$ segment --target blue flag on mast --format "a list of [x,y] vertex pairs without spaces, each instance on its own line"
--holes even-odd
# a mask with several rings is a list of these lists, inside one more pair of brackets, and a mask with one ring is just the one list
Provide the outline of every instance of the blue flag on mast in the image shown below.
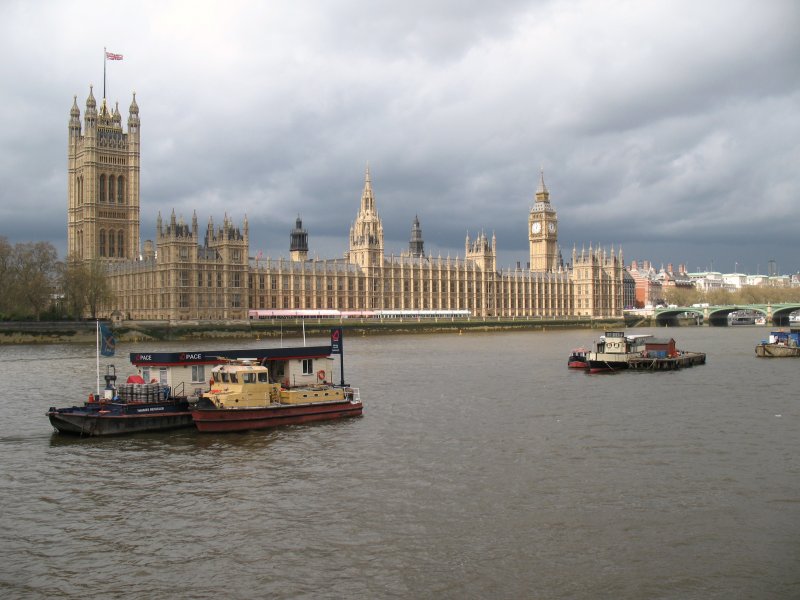
[[100,353],[104,356],[109,357],[114,356],[116,341],[113,334],[107,325],[100,323]]

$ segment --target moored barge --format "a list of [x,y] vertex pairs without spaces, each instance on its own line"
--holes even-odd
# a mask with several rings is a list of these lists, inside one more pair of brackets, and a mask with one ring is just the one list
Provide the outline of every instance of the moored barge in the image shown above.
[[192,419],[189,409],[190,399],[170,387],[154,383],[129,383],[116,385],[116,373],[113,365],[108,365],[105,377],[106,386],[102,394],[90,394],[84,405],[61,408],[51,407],[46,414],[51,424],[58,432],[83,436],[107,436],[138,432],[165,430],[192,426]]
[[591,373],[610,372],[629,369],[643,371],[655,371],[672,370],[704,364],[706,360],[706,353],[678,350],[672,338],[665,339],[655,338],[650,335],[635,335],[627,336],[622,332],[606,332],[595,346],[595,351],[587,354],[587,370]]
[[800,357],[800,328],[791,327],[789,331],[780,330],[771,332],[769,338],[763,341],[755,347],[755,353],[757,357],[771,358],[776,357]]

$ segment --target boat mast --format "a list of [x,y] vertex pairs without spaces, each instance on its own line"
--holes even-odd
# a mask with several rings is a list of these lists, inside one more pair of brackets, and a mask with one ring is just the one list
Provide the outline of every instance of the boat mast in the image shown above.
[[100,394],[100,358],[99,360],[100,353],[99,330],[99,318],[96,321],[96,372],[97,390],[97,394],[98,398]]

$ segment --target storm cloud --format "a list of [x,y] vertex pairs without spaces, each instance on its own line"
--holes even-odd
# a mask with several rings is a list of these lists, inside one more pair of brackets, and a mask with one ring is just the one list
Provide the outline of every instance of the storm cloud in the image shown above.
[[769,259],[784,273],[800,271],[798,220],[800,140],[800,5],[792,0],[757,3],[741,1],[602,2],[555,0],[548,2],[338,2],[140,2],[135,6],[74,2],[5,2],[0,9],[0,47],[3,51],[0,132],[0,234],[14,241],[50,240],[63,255],[66,237],[66,141],[68,117],[74,94],[83,113],[90,83],[102,97],[104,47],[125,57],[107,64],[106,97],[120,106],[124,123],[134,90],[142,121],[142,239],[153,238],[157,212],[220,222],[226,212],[236,222],[249,218],[252,253],[287,257],[290,230],[299,214],[309,232],[310,255],[341,257],[357,210],[367,163],[385,230],[387,253],[407,250],[413,216],[419,215],[428,254],[463,256],[465,235],[483,231],[497,235],[500,268],[528,261],[527,217],[542,168],[559,220],[559,241],[567,258],[574,246],[600,245],[622,249],[626,257],[725,271],[765,272]]

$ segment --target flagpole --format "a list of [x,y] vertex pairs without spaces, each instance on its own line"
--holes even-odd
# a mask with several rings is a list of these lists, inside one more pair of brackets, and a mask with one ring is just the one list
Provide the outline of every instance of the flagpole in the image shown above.
[[103,97],[105,100],[106,94],[106,68],[107,56],[106,47],[104,47],[104,66],[103,87]]
[[97,386],[97,395],[99,398],[100,392],[100,362],[99,355],[100,357],[99,346],[99,320],[96,320],[96,364]]

